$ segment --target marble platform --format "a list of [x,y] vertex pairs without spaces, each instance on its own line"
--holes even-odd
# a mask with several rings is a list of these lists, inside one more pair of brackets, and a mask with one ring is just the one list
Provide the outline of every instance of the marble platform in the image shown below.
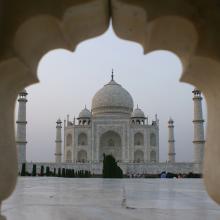
[[2,204],[2,215],[6,216],[8,220],[103,220],[181,220],[220,220],[220,207],[209,198],[200,179],[112,179],[73,179],[37,177],[35,178],[27,177],[19,178],[17,186],[13,195]]

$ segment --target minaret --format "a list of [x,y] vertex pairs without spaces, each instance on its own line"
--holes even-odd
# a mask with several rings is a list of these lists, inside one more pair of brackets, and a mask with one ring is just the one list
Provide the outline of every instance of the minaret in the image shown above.
[[56,163],[61,163],[62,154],[61,149],[62,140],[61,136],[62,122],[59,118],[56,123],[57,124],[56,129],[56,142],[55,140],[56,145],[55,160]]
[[205,141],[204,138],[204,131],[203,122],[204,124],[202,109],[202,100],[201,91],[195,88],[194,91],[192,91],[194,95],[193,99],[194,103],[194,118],[193,122],[194,128],[194,138],[193,142],[194,146],[194,162],[197,163],[201,163],[203,162],[204,150]]
[[17,134],[16,141],[18,156],[18,162],[19,164],[27,162],[26,161],[26,143],[27,145],[26,136],[26,123],[27,125],[26,116],[26,104],[27,100],[26,97],[28,93],[27,94],[26,90],[24,90],[20,92],[18,96],[18,104],[19,102],[18,111],[18,117],[16,122],[17,126]]
[[169,130],[168,139],[169,137],[168,142],[168,162],[173,163],[175,163],[175,146],[174,131],[174,121],[170,118],[168,122],[168,132]]

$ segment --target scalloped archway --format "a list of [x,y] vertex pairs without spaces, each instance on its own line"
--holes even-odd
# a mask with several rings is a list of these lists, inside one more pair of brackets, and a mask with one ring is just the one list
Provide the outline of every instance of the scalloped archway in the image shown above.
[[2,22],[2,28],[0,46],[0,96],[1,104],[0,113],[2,117],[0,143],[1,152],[0,159],[0,202],[7,198],[12,192],[16,184],[17,172],[17,164],[14,129],[14,112],[15,102],[18,92],[27,86],[38,81],[36,73],[38,63],[42,56],[50,50],[58,48],[73,50],[78,43],[86,39],[100,35],[108,28],[110,19],[112,18],[113,27],[117,35],[122,38],[140,43],[143,47],[145,53],[157,49],[162,49],[172,51],[180,57],[184,69],[181,81],[187,82],[199,88],[205,95],[208,107],[208,118],[207,139],[205,151],[204,173],[205,183],[209,194],[216,202],[220,203],[220,170],[215,168],[220,167],[220,138],[219,134],[220,126],[219,120],[220,98],[220,48],[219,44],[220,32],[219,20],[220,16],[220,7],[217,0],[177,1],[162,1],[158,2],[151,0],[141,1],[119,0],[101,0],[51,1],[32,1],[22,0],[17,2],[5,0],[2,9],[5,16]]

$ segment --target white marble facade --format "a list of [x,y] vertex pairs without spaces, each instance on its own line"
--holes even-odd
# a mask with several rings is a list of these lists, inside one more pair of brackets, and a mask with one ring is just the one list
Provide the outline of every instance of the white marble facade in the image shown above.
[[131,96],[122,86],[115,82],[112,75],[111,81],[98,91],[93,98],[91,112],[85,107],[80,113],[77,120],[70,121],[68,117],[64,124],[64,139],[63,162],[72,163],[76,163],[101,162],[103,159],[103,154],[110,154],[114,156],[117,161],[124,163],[141,163],[150,162],[159,163],[159,120],[155,116],[155,120],[150,123],[142,110],[138,106],[134,109],[133,100]]

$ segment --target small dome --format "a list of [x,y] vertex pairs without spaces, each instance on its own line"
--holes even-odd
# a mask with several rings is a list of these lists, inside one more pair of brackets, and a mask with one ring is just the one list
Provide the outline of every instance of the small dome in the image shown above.
[[59,118],[56,123],[58,124],[62,123],[61,119]]
[[103,114],[110,113],[116,113],[129,114],[132,112],[133,108],[133,100],[131,96],[128,91],[124,89],[121,85],[115,82],[113,78],[112,79],[112,80],[97,92],[93,98],[92,103],[92,111],[93,115]]
[[137,107],[132,113],[131,117],[134,118],[145,118],[145,114],[144,113],[141,109]]
[[24,96],[26,96],[28,94],[26,90],[27,89],[23,89],[20,93],[19,91],[19,95]]
[[79,113],[79,117],[77,118],[91,118],[91,113],[86,107]]
[[170,117],[168,122],[169,124],[173,124],[174,122],[172,118]]

